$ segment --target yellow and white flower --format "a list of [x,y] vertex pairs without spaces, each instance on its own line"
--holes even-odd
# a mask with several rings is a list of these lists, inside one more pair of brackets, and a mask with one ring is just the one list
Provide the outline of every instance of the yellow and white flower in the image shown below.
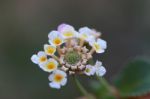
[[96,75],[99,76],[103,76],[106,72],[106,70],[104,66],[102,66],[102,62],[98,61],[97,60],[95,65],[96,71]]
[[89,42],[95,39],[94,35],[92,34],[93,32],[94,31],[87,27],[83,27],[79,29],[79,33],[78,37],[81,39]]
[[56,70],[58,66],[58,63],[55,59],[51,58],[49,59],[48,59],[46,63],[40,64],[40,66],[43,70],[47,72],[51,72]]
[[96,37],[94,38],[96,38],[100,37],[102,33],[97,31],[94,29],[92,29],[92,35]]
[[70,25],[66,24],[62,24],[58,26],[58,30],[62,35],[64,39],[73,38],[73,37],[77,37],[78,33],[79,32],[75,31],[74,27]]
[[49,43],[52,45],[57,46],[61,45],[64,41],[62,36],[60,32],[56,31],[51,31],[48,36],[49,40]]
[[[54,88],[59,89],[67,83],[67,74],[70,75],[79,75],[83,74],[89,76],[95,75],[96,74],[98,76],[102,76],[106,73],[106,69],[105,68],[100,61],[96,61],[96,63],[97,64],[93,65],[88,64],[90,60],[91,59],[92,59],[94,52],[99,53],[103,53],[107,47],[107,42],[101,39],[100,38],[101,33],[96,31],[96,30],[88,28],[89,27],[83,27],[78,30],[78,32],[75,30],[73,26],[66,24],[63,24],[59,25],[57,30],[55,30],[51,31],[48,35],[49,40],[49,44],[44,44],[44,51],[40,51],[36,54],[34,54],[31,58],[32,62],[39,65],[40,68],[44,71],[49,73],[50,74],[48,78],[50,82],[49,85],[50,87]],[[57,48],[57,52],[55,55],[56,50]]]
[[96,40],[98,41],[92,41],[88,43],[94,48],[97,53],[101,53],[105,52],[106,47],[107,49],[107,44],[105,40],[99,39]]
[[66,79],[67,75],[64,71],[58,70],[57,70],[55,71],[51,74],[50,75],[49,77],[48,77],[51,82],[50,81],[49,86],[53,88],[60,89],[62,85],[63,86],[66,85],[67,81],[67,77]]
[[86,67],[84,71],[84,73],[88,76],[94,75],[96,70],[95,66],[87,65],[86,66]]
[[38,64],[39,64],[43,63],[47,61],[47,57],[45,53],[46,52],[40,51],[36,54],[32,55],[31,59],[33,63]]
[[44,50],[47,55],[53,55],[56,51],[56,46],[45,44],[44,46]]

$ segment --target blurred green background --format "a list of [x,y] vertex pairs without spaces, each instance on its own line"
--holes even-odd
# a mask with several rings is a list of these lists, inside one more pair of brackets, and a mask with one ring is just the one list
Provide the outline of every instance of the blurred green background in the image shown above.
[[[40,50],[43,50],[43,45],[49,41],[47,36],[49,32],[54,29],[60,24],[64,22],[73,25],[77,29],[83,26],[87,26],[95,28],[103,33],[102,38],[108,42],[108,48],[106,52],[100,56],[99,60],[103,61],[104,66],[107,68],[107,74],[104,76],[111,82],[112,78],[121,70],[128,60],[140,55],[150,55],[150,0],[0,0],[0,99],[75,99],[75,97],[79,97],[80,95],[71,77],[69,77],[67,85],[60,90],[51,89],[48,85],[48,74],[39,69],[37,65],[33,64],[30,59],[33,53],[35,53]],[[89,85],[91,80],[95,79],[82,76],[80,79],[85,86],[90,90]],[[96,55],[95,58],[99,58]]]

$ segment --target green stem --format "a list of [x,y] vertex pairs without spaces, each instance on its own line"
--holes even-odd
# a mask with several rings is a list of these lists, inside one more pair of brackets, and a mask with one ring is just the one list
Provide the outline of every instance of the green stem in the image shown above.
[[119,95],[116,89],[109,84],[105,79],[105,78],[97,76],[97,78],[103,87],[105,87],[106,90],[111,94],[117,98],[118,99],[120,98],[118,98],[119,96]]
[[88,94],[88,93],[85,89],[81,84],[78,79],[74,76],[74,79],[79,90],[83,95],[87,96]]
[[107,90],[111,92],[112,88],[104,78],[102,77],[97,76],[97,78],[100,82]]
[[86,96],[87,99],[95,99],[92,95],[88,93],[86,89],[82,86],[78,79],[74,76],[74,79],[77,86],[80,92],[85,96]]

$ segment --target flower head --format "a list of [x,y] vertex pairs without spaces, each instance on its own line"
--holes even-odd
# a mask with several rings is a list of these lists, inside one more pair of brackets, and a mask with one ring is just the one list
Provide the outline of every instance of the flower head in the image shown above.
[[41,64],[47,61],[47,57],[45,53],[46,52],[40,51],[37,53],[37,56],[36,54],[32,55],[31,59],[33,63],[37,64]]
[[40,66],[43,70],[47,72],[51,72],[56,70],[58,66],[58,63],[55,59],[51,58],[47,60],[48,61],[42,64],[40,64]]
[[93,32],[94,31],[87,27],[83,27],[79,29],[79,38],[83,40],[88,41],[94,40],[94,37],[96,37],[92,34]]
[[99,76],[103,76],[106,72],[106,70],[104,66],[102,66],[102,62],[98,61],[97,60],[95,65],[96,71],[96,75]]
[[60,89],[60,87],[66,85],[67,81],[67,77],[66,79],[67,75],[64,71],[58,70],[57,70],[55,71],[51,74],[49,75],[49,79],[51,82],[50,81],[49,86],[53,88]]
[[77,32],[75,30],[73,26],[66,24],[62,24],[58,26],[58,30],[61,34],[62,33],[63,38],[65,39],[72,38],[77,36]]
[[92,36],[93,34],[95,38],[99,38],[101,36],[101,32],[99,32],[94,29],[92,29]]
[[57,46],[61,45],[64,41],[62,35],[61,36],[60,32],[56,31],[51,31],[48,36],[49,40],[49,43],[52,45]]
[[53,55],[55,53],[56,49],[56,47],[52,45],[45,44],[44,46],[44,50],[47,55]]
[[75,30],[73,26],[66,24],[61,24],[60,26],[59,24],[57,31],[55,30],[51,31],[48,35],[49,40],[48,40],[50,44],[44,44],[44,51],[40,51],[37,55],[35,53],[31,58],[32,62],[39,65],[43,71],[50,73],[49,78],[50,81],[49,86],[53,88],[60,89],[62,85],[63,86],[66,85],[67,81],[67,75],[79,75],[83,74],[89,76],[94,76],[95,74],[98,76],[103,76],[106,72],[106,70],[100,61],[96,61],[96,63],[95,65],[91,65],[89,60],[93,60],[93,53],[103,53],[107,47],[107,45],[106,41],[102,40],[100,37],[101,34],[93,29],[87,28],[89,27],[84,27],[80,28],[78,32]]
[[96,68],[95,67],[91,65],[87,65],[84,71],[85,74],[89,76],[94,75],[96,71]]
[[107,47],[106,41],[105,41],[101,39],[98,39],[95,41],[90,42],[90,44],[97,53],[101,53],[105,52],[105,50]]

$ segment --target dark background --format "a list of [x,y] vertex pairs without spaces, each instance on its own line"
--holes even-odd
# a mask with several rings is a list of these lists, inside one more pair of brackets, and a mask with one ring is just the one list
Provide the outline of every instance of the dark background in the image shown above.
[[[70,76],[67,85],[60,90],[51,89],[48,85],[48,74],[44,72],[31,62],[30,57],[39,50],[43,50],[43,44],[48,42],[47,36],[50,30],[56,29],[58,25],[64,22],[73,25],[77,29],[83,26],[88,26],[92,28],[95,28],[103,33],[102,38],[106,40],[108,44],[108,48],[106,52],[100,56],[100,60],[103,61],[104,66],[107,68],[107,73],[105,76],[110,82],[117,73],[121,71],[122,67],[131,59],[140,55],[150,55],[150,0],[1,0],[0,3],[0,99],[73,99],[76,97],[80,96],[80,95],[71,77]],[[80,77],[83,83],[89,90],[89,79],[94,80],[93,78],[84,77]]]

